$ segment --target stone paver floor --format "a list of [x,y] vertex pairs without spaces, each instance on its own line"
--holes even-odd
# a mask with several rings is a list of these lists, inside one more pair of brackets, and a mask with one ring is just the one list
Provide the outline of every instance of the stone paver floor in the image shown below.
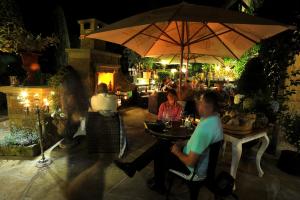
[[[151,164],[141,172],[137,173],[134,178],[129,178],[111,163],[117,157],[113,154],[96,154],[92,155],[87,153],[83,139],[81,145],[70,151],[61,150],[55,145],[46,151],[46,156],[51,158],[53,162],[50,167],[42,170],[35,167],[35,163],[39,158],[28,159],[12,157],[0,157],[0,200],[55,200],[74,199],[87,200],[91,199],[120,200],[141,200],[164,199],[164,197],[148,190],[145,183],[147,179],[151,177],[153,172]],[[255,167],[255,151],[250,151],[245,155],[243,155],[238,172],[236,194],[243,200],[263,199],[272,200],[295,200],[300,199],[300,178],[288,175],[276,168],[276,159],[272,156],[266,154],[263,158],[262,166],[265,173],[264,177],[259,178]],[[131,160],[136,157],[155,141],[155,139],[144,133],[143,122],[146,118],[154,118],[146,110],[139,108],[129,108],[122,111],[124,117],[125,129],[128,135],[129,149],[124,160]],[[173,192],[172,199],[188,199],[188,195],[187,188],[178,182]],[[228,148],[224,158],[219,163],[218,170],[229,170],[231,159],[230,149]],[[199,199],[213,199],[212,196],[204,187],[200,192]]]

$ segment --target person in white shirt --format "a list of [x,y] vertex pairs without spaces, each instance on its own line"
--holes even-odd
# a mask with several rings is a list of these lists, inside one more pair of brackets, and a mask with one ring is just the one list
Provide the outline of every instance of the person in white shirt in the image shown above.
[[109,94],[107,85],[104,83],[102,83],[98,85],[98,94],[94,95],[91,99],[91,107],[92,111],[97,112],[104,116],[111,116],[115,115],[116,112],[117,114],[117,96],[113,94]]

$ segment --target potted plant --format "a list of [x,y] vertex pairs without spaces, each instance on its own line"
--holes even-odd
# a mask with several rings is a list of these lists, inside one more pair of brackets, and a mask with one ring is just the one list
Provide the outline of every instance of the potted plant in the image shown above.
[[38,71],[39,69],[38,59],[41,53],[51,46],[56,46],[58,39],[55,35],[51,36],[42,37],[41,34],[35,35],[27,30],[21,25],[13,22],[7,22],[5,23],[0,23],[0,51],[8,53],[20,54],[21,56],[24,68],[27,72],[29,78],[33,71]]

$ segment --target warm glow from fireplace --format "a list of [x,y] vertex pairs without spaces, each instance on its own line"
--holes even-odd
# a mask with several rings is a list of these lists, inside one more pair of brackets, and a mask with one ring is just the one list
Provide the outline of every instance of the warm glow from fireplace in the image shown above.
[[99,73],[98,74],[98,86],[100,83],[104,83],[107,84],[108,87],[111,82],[111,84],[112,90],[114,87],[114,73],[105,72],[101,72]]

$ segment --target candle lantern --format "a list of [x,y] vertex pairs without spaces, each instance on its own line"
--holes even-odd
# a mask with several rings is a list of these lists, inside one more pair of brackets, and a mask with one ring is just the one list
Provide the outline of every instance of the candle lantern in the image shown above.
[[29,95],[26,91],[22,91],[18,97],[18,99],[20,103],[24,107],[26,115],[30,114],[28,113],[30,112],[34,112],[36,116],[37,127],[39,136],[39,143],[41,151],[41,159],[36,163],[36,167],[40,168],[43,167],[49,166],[52,162],[52,160],[45,157],[44,153],[43,138],[43,127],[48,122],[45,122],[40,115],[49,114],[49,106],[50,104],[48,98],[43,98],[42,102],[41,99],[40,95],[36,93],[32,96]]

